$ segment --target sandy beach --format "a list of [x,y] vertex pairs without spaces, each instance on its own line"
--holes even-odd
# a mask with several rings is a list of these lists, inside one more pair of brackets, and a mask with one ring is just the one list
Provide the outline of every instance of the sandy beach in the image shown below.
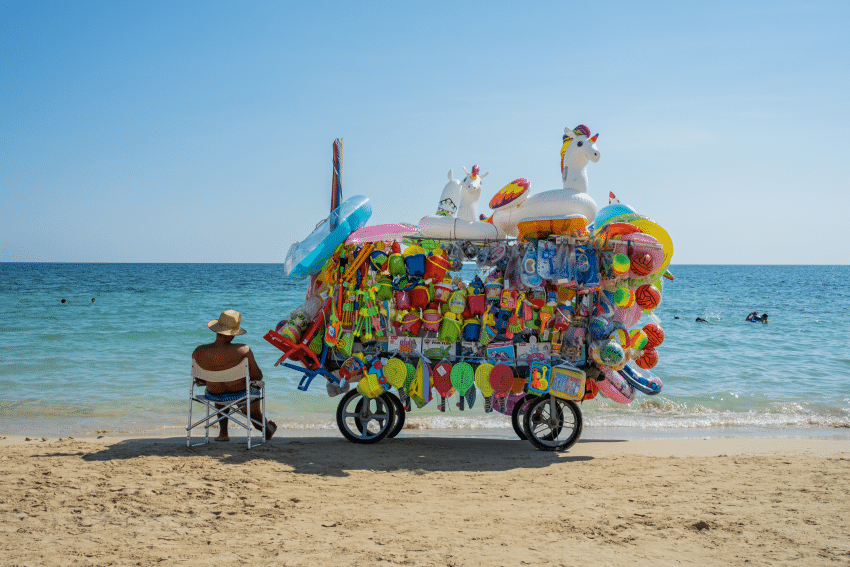
[[181,438],[31,439],[7,437],[0,440],[0,469],[5,487],[0,501],[1,565],[196,565],[234,561],[256,565],[654,565],[850,565],[850,441],[785,439],[582,440],[566,453],[544,453],[519,440],[408,435],[371,446],[354,445],[338,437],[294,437],[285,435],[249,452],[236,436],[232,442],[187,449]]

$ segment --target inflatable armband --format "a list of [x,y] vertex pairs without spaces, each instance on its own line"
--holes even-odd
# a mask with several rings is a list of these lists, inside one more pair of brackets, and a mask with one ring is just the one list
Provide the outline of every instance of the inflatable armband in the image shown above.
[[528,246],[522,261],[521,280],[523,285],[530,288],[539,288],[543,282],[537,271],[537,252],[535,244],[532,241]]

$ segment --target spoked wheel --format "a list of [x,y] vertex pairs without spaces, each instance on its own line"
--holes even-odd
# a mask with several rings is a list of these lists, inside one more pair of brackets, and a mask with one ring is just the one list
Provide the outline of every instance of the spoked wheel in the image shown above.
[[524,425],[524,416],[527,408],[534,397],[526,394],[526,396],[515,403],[512,412],[512,425],[515,432],[521,440],[526,440],[528,437],[523,429]]
[[524,430],[527,434],[529,440],[540,450],[559,451],[566,450],[576,443],[582,432],[583,422],[580,409],[574,402],[553,397],[547,394],[529,402],[523,418]]
[[336,414],[338,428],[346,439],[355,443],[366,444],[378,442],[389,434],[395,421],[396,414],[395,405],[391,399],[384,394],[374,399],[366,398],[356,390],[352,390],[343,397],[338,406]]
[[405,423],[406,415],[405,409],[398,396],[391,392],[386,392],[380,397],[384,398],[388,398],[394,406],[395,414],[395,418],[393,426],[387,436],[389,438],[394,438],[403,428]]

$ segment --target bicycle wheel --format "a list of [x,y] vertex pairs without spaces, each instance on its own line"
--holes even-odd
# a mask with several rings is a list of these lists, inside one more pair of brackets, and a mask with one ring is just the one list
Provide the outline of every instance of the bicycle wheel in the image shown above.
[[388,398],[394,406],[395,412],[395,418],[393,426],[387,436],[389,438],[394,438],[403,428],[405,423],[406,415],[405,409],[398,396],[391,392],[386,392],[381,396]]
[[388,435],[395,421],[395,404],[383,394],[376,398],[371,399],[363,396],[356,390],[352,390],[345,395],[338,405],[336,416],[338,427],[345,438],[355,443],[365,444],[376,443]]
[[560,451],[568,449],[577,441],[581,434],[583,426],[583,421],[580,409],[574,402],[553,397],[547,394],[531,401],[525,412],[523,420],[524,430],[528,436],[529,441],[541,450]]
[[512,425],[515,432],[521,440],[526,440],[528,437],[524,430],[524,419],[525,412],[533,396],[526,395],[525,397],[517,401],[514,406],[512,412]]

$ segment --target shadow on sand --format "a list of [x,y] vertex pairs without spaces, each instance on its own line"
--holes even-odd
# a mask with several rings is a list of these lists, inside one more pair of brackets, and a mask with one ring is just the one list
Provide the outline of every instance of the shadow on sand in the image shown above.
[[[421,474],[432,472],[484,472],[547,467],[554,463],[586,461],[594,460],[592,456],[538,450],[527,441],[473,437],[404,436],[369,445],[355,444],[337,437],[291,437],[284,434],[266,444],[247,450],[244,437],[232,437],[230,443],[214,443],[188,448],[183,437],[126,439],[91,450],[64,454],[74,454],[89,462],[130,460],[141,457],[184,458],[188,457],[209,459],[224,465],[242,465],[254,462],[273,462],[288,466],[296,473],[329,476],[346,476],[353,471],[403,471]],[[618,440],[580,440],[579,443],[619,442]],[[46,457],[61,456],[56,452],[40,455]]]

